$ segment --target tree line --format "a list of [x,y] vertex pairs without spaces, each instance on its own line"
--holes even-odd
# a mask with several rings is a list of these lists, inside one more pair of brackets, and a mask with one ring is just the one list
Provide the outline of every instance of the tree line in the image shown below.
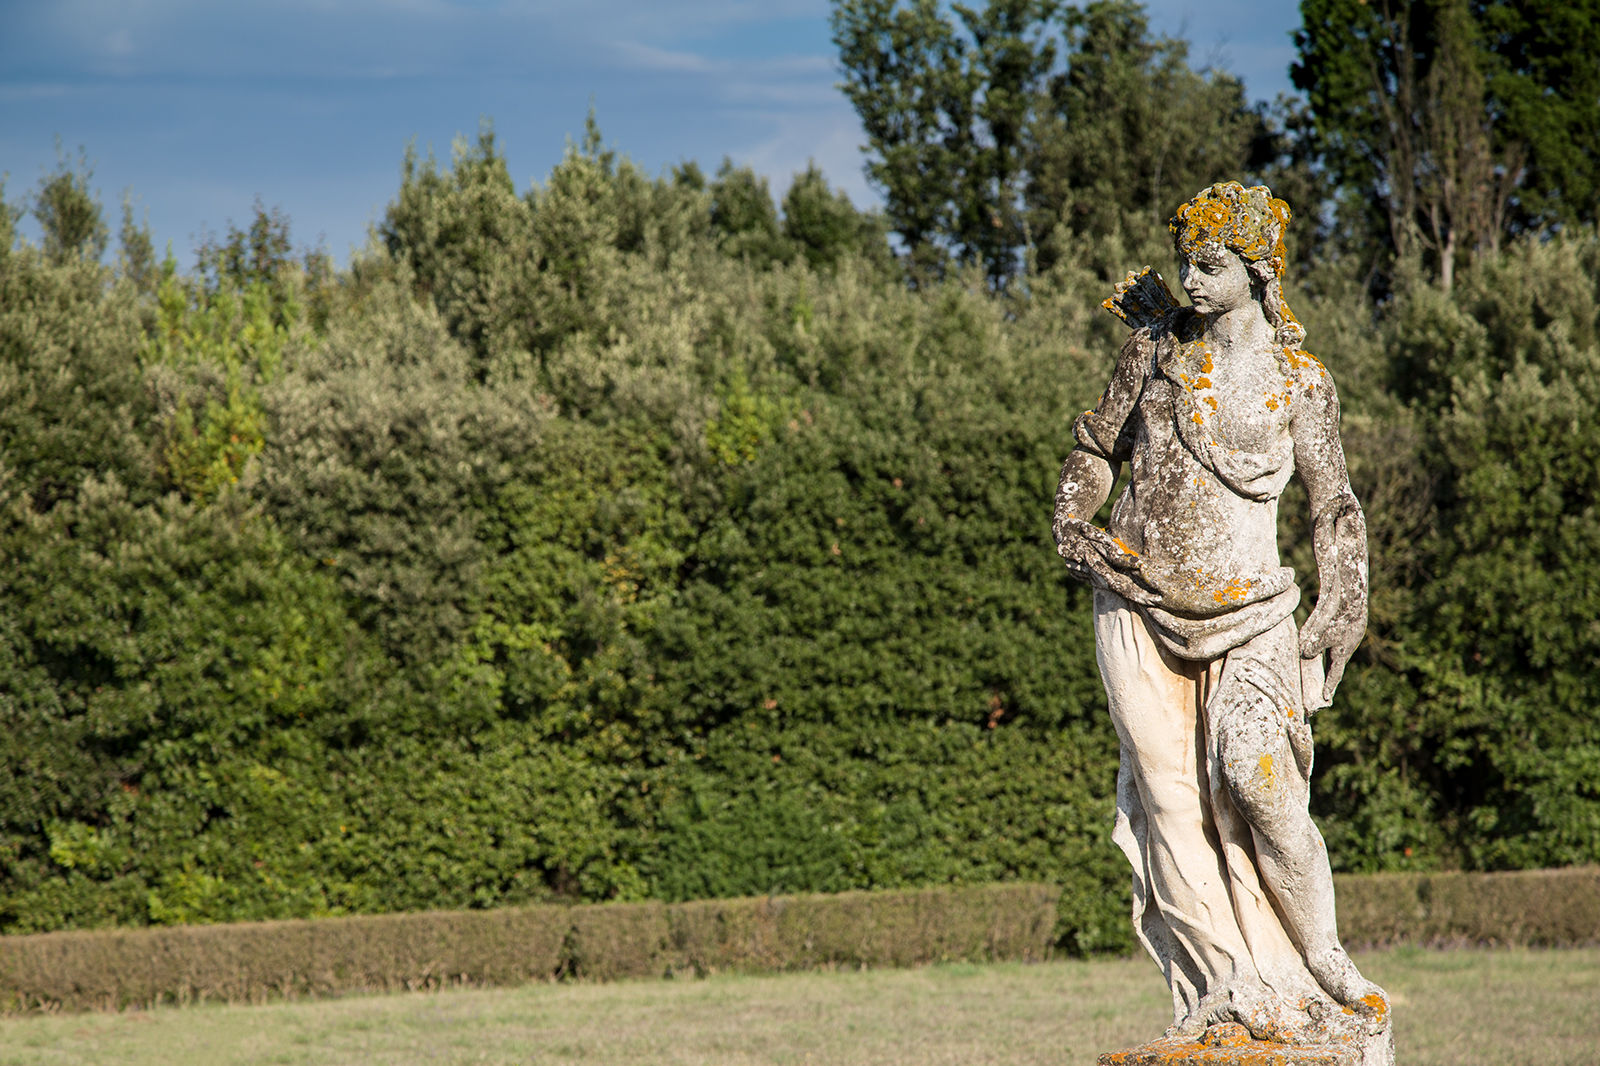
[[[813,167],[779,197],[745,167],[644,173],[591,128],[542,183],[516,190],[490,128],[441,159],[405,154],[398,188],[368,246],[344,269],[294,246],[287,217],[261,206],[182,266],[125,213],[115,243],[81,158],[0,207],[0,716],[0,929],[7,931],[483,906],[547,899],[683,898],[1025,879],[1062,883],[1062,940],[1080,951],[1126,944],[1125,871],[1108,838],[1117,753],[1094,662],[1087,596],[1065,579],[1049,540],[1049,500],[1072,420],[1101,387],[1123,331],[1098,305],[1127,267],[1168,260],[1162,214],[1210,179],[1264,177],[1301,211],[1289,298],[1340,385],[1351,474],[1372,523],[1373,628],[1333,708],[1319,714],[1315,810],[1339,870],[1509,868],[1600,860],[1600,727],[1594,720],[1600,448],[1600,251],[1580,160],[1534,139],[1593,120],[1596,100],[1516,88],[1560,68],[1552,42],[1535,4],[1410,5],[1404,46],[1308,0],[1295,71],[1308,97],[1274,111],[1246,108],[1236,79],[1191,69],[1181,42],[1152,38],[1136,4],[992,3],[983,8],[843,0],[834,7],[845,89],[860,110],[884,211],[858,210]],[[1440,99],[1449,63],[1480,71],[1480,131],[1505,193],[1493,240],[1446,228],[1438,151],[1393,147],[1447,110],[1426,105],[1383,135],[1357,124],[1371,117],[1317,65],[1361,56],[1344,32],[1376,58],[1365,70],[1390,90],[1403,53],[1417,98]],[[1314,581],[1301,505],[1284,501],[1289,562]],[[37,247],[15,236],[22,209],[40,223]],[[1413,193],[1397,189],[1400,158],[1412,160]],[[1438,61],[1449,32],[1472,48]]]
[[1186,41],[1153,36],[1143,6],[1133,0],[992,0],[980,7],[927,0],[837,0],[832,14],[845,91],[861,118],[869,152],[868,173],[885,197],[885,215],[920,275],[938,275],[949,263],[981,265],[995,287],[1084,250],[1083,237],[1118,231],[1146,238],[1163,227],[1173,205],[1220,177],[1261,177],[1320,223],[1299,242],[1315,261],[1353,254],[1386,280],[1393,258],[1420,260],[1446,290],[1460,265],[1516,234],[1541,234],[1593,223],[1600,198],[1600,164],[1586,148],[1600,135],[1600,74],[1587,59],[1600,44],[1600,4],[1536,0],[1304,0],[1289,75],[1302,96],[1251,106],[1238,79],[1225,71],[1191,69]]

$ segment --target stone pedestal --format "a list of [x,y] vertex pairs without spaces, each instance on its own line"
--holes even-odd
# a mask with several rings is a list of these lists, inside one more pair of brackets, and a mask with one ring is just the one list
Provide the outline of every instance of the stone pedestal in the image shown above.
[[1137,1047],[1102,1054],[1098,1060],[1099,1066],[1394,1066],[1392,1034],[1387,1028],[1380,1034],[1355,1041],[1318,1045],[1294,1045],[1254,1040],[1242,1025],[1227,1023],[1212,1026],[1197,1040],[1185,1037],[1162,1038]]

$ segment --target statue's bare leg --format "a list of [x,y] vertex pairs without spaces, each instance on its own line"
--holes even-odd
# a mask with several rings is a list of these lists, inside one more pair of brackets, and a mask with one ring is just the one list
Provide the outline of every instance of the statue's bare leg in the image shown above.
[[1288,731],[1288,713],[1264,693],[1253,693],[1253,698],[1231,699],[1222,720],[1213,723],[1230,798],[1251,826],[1262,880],[1276,901],[1290,933],[1303,952],[1308,971],[1333,998],[1359,1014],[1376,1017],[1387,1012],[1387,998],[1381,988],[1361,975],[1338,940],[1332,875],[1323,840],[1308,812],[1309,784],[1299,771]]

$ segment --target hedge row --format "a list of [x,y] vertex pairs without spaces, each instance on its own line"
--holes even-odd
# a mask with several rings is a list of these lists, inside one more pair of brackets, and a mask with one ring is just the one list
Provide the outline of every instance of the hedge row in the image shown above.
[[1341,932],[1345,945],[1373,947],[1405,942],[1430,946],[1479,945],[1557,947],[1600,943],[1600,866],[1586,866],[1560,869],[1487,873],[1463,873],[1347,875],[1335,879]]
[[219,925],[53,933],[0,938],[0,1009],[8,1011],[102,1009],[200,1001],[255,1002],[273,998],[424,989],[448,985],[502,985],[561,978],[596,980],[734,971],[754,972],[839,967],[905,966],[940,961],[1039,960],[1050,951],[1060,889],[1029,883],[727,900],[669,904],[657,902],[535,907]]
[[[656,902],[532,907],[218,925],[52,933],[0,938],[0,1011],[109,1009],[198,1001],[252,1002],[275,998],[568,979],[593,980],[716,973],[903,966],[942,961],[1041,960],[1052,948],[1060,892],[1057,887],[1032,884],[998,884],[908,890],[666,903]],[[1342,938],[1352,947],[1396,944],[1568,946],[1600,942],[1600,866],[1556,870],[1486,873],[1344,875],[1337,882]]]

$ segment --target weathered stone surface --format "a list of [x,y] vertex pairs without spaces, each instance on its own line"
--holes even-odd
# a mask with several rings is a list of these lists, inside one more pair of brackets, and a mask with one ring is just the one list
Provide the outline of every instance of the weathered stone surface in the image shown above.
[[[1131,273],[1105,305],[1133,329],[1100,402],[1073,424],[1077,446],[1062,466],[1053,524],[1058,550],[1072,574],[1094,586],[1097,657],[1122,749],[1114,838],[1132,862],[1135,934],[1165,973],[1173,993],[1175,1032],[1220,1034],[1232,1024],[1280,1061],[1335,1061],[1360,1043],[1362,1066],[1387,1066],[1388,1003],[1382,990],[1361,976],[1338,941],[1332,878],[1322,840],[1308,812],[1312,713],[1328,706],[1367,623],[1366,523],[1346,473],[1334,383],[1325,366],[1301,347],[1306,335],[1284,300],[1281,282],[1289,208],[1264,188],[1223,182],[1180,206],[1171,224],[1189,307],[1180,307],[1158,274]],[[1306,488],[1320,593],[1303,628],[1293,619],[1301,594],[1293,569],[1281,565],[1277,540],[1278,497],[1296,475]],[[1131,476],[1104,529],[1092,524],[1125,464]],[[1311,1059],[1286,1057],[1298,1044],[1340,1049]],[[1257,1061],[1236,1050],[1192,1061]]]
[[1236,1023],[1223,1023],[1211,1027],[1199,1040],[1182,1037],[1166,1037],[1132,1048],[1102,1054],[1098,1060],[1099,1066],[1372,1066],[1393,1061],[1392,1037],[1388,1030],[1376,1036],[1322,1045],[1289,1045],[1252,1039],[1245,1027]]
[[1294,1046],[1251,1040],[1236,1046],[1208,1046],[1181,1038],[1170,1038],[1155,1041],[1138,1047],[1100,1055],[1099,1066],[1292,1066],[1361,1066],[1358,1054],[1353,1048],[1332,1046]]

